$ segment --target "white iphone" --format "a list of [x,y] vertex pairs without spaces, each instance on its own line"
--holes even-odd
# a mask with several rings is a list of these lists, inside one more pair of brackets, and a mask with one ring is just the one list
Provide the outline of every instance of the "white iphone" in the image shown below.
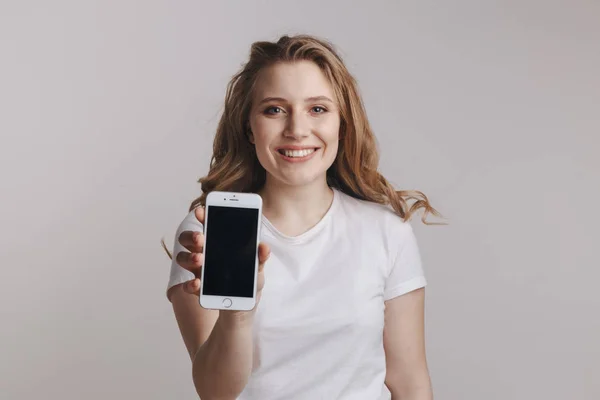
[[208,309],[229,310],[252,310],[256,303],[256,292],[258,269],[258,247],[260,236],[262,209],[262,200],[259,195],[252,193],[223,192],[213,191],[207,195],[205,206],[204,235],[205,241],[203,250],[204,258],[201,275],[201,282],[199,302],[201,306]]

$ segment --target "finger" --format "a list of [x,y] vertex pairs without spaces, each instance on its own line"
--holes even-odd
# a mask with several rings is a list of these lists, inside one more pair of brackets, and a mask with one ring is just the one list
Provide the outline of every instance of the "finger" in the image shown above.
[[203,233],[194,231],[185,231],[180,234],[178,239],[180,244],[188,250],[193,253],[198,253],[202,252],[204,243],[204,237]]
[[196,279],[191,280],[184,283],[183,286],[184,291],[190,294],[196,295],[199,296],[200,282],[200,280],[196,278]]
[[176,257],[176,260],[179,265],[187,270],[194,273],[198,276],[201,267],[203,263],[204,257],[202,253],[195,253],[179,252]]
[[258,248],[258,254],[259,264],[264,264],[268,259],[270,255],[270,248],[267,243],[260,242]]
[[200,206],[195,209],[195,215],[197,219],[200,223],[204,224],[205,216],[205,208],[202,206]]

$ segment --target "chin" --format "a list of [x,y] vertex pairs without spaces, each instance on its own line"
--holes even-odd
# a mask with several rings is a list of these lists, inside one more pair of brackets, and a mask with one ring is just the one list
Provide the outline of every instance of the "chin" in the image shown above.
[[287,174],[284,175],[274,176],[274,180],[282,183],[288,186],[299,187],[308,186],[320,181],[321,180],[326,180],[326,174],[324,173],[322,174],[295,174],[291,176]]
[[301,187],[308,186],[314,183],[314,182],[318,180],[314,178],[296,178],[292,179],[288,179],[284,180],[285,184],[290,185],[288,186]]

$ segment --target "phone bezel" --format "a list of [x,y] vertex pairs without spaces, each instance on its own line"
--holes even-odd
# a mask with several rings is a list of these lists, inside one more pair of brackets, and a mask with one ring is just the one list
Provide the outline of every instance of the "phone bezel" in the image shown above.
[[[217,206],[237,208],[250,208],[258,210],[257,237],[256,245],[254,275],[253,292],[253,297],[220,296],[216,295],[203,295],[204,265],[202,268],[199,302],[202,307],[207,309],[222,310],[248,311],[253,309],[256,304],[256,299],[258,268],[258,246],[260,239],[260,233],[262,221],[262,199],[258,194],[252,193],[213,191],[207,195],[205,206],[206,210],[204,224],[203,228],[205,241],[203,251],[206,256],[207,249],[206,246],[206,233],[209,222],[209,206]],[[224,303],[227,299],[231,300],[231,307],[225,307]]]

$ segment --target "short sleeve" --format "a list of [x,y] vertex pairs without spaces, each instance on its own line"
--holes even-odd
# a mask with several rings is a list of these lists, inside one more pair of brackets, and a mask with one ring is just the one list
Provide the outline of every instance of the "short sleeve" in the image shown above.
[[172,287],[190,280],[194,279],[194,274],[179,265],[176,260],[176,255],[182,251],[188,252],[188,250],[180,244],[178,239],[181,233],[185,231],[196,231],[203,232],[203,225],[198,220],[195,215],[195,213],[192,209],[180,224],[176,232],[173,242],[172,260],[171,261],[170,274],[167,287],[167,292]]
[[390,272],[386,280],[384,292],[384,300],[386,301],[423,287],[427,284],[422,266],[420,251],[418,245],[412,226],[407,222],[402,222],[399,229],[395,229],[395,232],[390,239],[398,244],[396,253],[393,257]]

